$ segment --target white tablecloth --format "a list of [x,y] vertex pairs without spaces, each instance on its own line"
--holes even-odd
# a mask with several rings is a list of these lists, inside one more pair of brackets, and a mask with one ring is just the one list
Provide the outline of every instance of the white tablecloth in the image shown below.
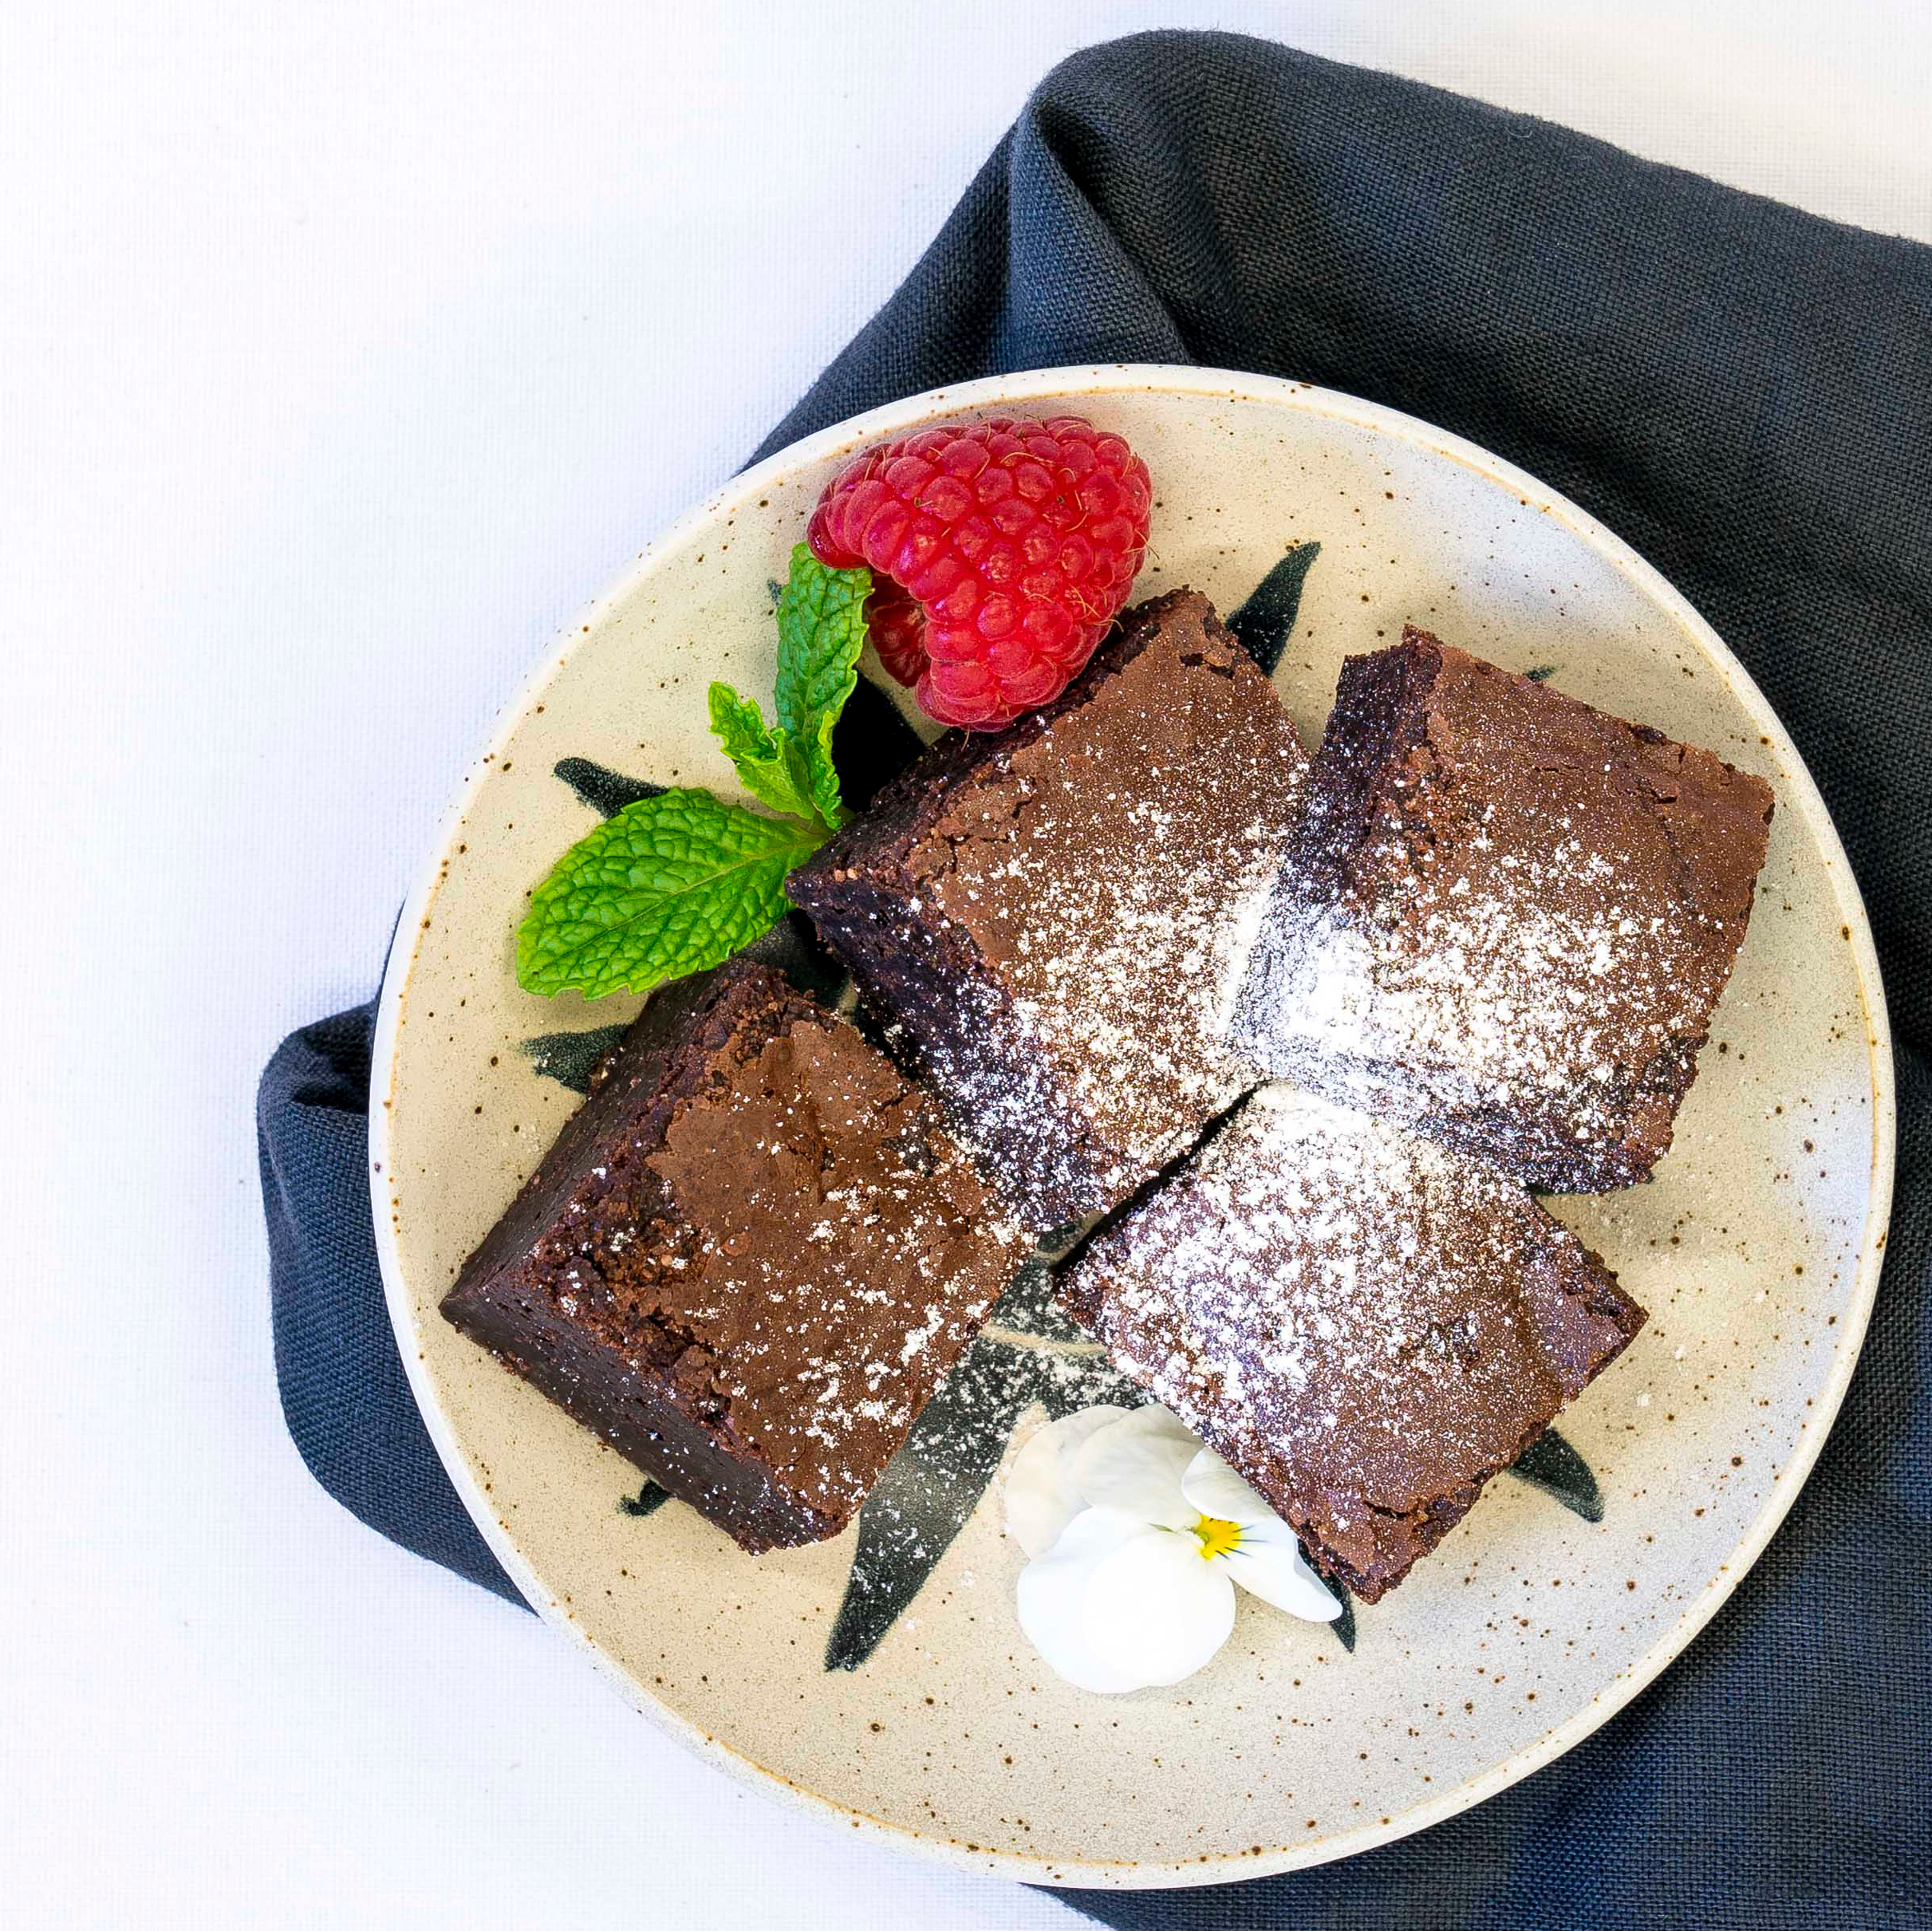
[[1665,5],[1141,3],[557,5],[91,6],[62,0],[0,20],[0,881],[4,881],[0,1133],[10,1227],[0,1374],[0,1920],[23,1927],[617,1925],[1024,1926],[1063,1921],[1054,1901],[863,1846],[728,1782],[641,1721],[533,1620],[373,1537],[314,1488],[282,1431],[271,1377],[250,1102],[258,1067],[286,1029],[368,993],[396,908],[473,746],[536,652],[653,530],[735,466],[913,262],[1037,77],[1072,45],[1155,23],[1237,26],[1531,109],[1830,215],[1932,240],[1932,180],[1923,142],[1932,26],[1915,5]]

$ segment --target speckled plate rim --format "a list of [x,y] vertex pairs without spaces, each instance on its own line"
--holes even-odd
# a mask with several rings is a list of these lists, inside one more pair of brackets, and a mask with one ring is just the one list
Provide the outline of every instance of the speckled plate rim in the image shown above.
[[[388,1308],[414,1397],[456,1492],[494,1554],[533,1609],[575,1643],[636,1708],[728,1773],[813,1814],[951,1866],[1044,1885],[1176,1888],[1256,1878],[1352,1855],[1434,1825],[1496,1795],[1579,1744],[1652,1682],[1709,1622],[1767,1546],[1816,1461],[1856,1365],[1877,1289],[1889,1219],[1895,1151],[1895,1076],[1888,1019],[1875,950],[1859,891],[1825,805],[1790,736],[1749,674],[1689,601],[1629,546],[1561,494],[1478,446],[1410,416],[1353,396],[1288,380],[1182,365],[1125,364],[1027,371],[927,392],[827,428],[733,477],[651,542],[618,582],[585,608],[506,706],[487,743],[470,769],[401,915],[399,933],[421,933],[445,876],[444,859],[488,772],[597,614],[629,599],[687,535],[750,503],[790,471],[948,414],[1012,403],[1128,392],[1262,402],[1381,432],[1488,477],[1563,525],[1678,625],[1702,651],[1794,777],[1780,804],[1796,810],[1824,857],[1851,940],[1867,1032],[1873,1109],[1868,1208],[1854,1287],[1830,1367],[1778,1484],[1727,1563],[1646,1657],[1539,1741],[1423,1805],[1311,1846],[1176,1863],[1056,1859],[976,1850],[862,1813],[807,1789],[749,1757],[656,1698],[597,1645],[528,1563],[475,1479],[425,1362],[390,1216],[373,1213]],[[381,987],[373,1051],[369,1143],[373,1202],[384,1198],[399,1028],[416,961],[416,945],[392,952]]]

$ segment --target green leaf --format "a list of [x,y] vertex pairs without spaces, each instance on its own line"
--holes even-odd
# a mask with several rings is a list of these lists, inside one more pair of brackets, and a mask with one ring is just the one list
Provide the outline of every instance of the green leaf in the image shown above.
[[842,786],[834,761],[833,740],[839,712],[830,709],[818,715],[815,735],[806,747],[807,779],[816,812],[830,830],[836,830],[847,822],[850,815],[843,804]]
[[857,684],[857,666],[865,636],[864,608],[873,582],[869,569],[834,570],[821,564],[802,543],[792,553],[790,578],[780,597],[776,613],[780,636],[775,698],[779,729],[802,746],[810,796],[817,814],[834,829],[847,819],[832,754],[832,729]]
[[631,805],[591,831],[566,854],[534,894],[517,936],[517,972],[525,989],[546,995],[573,990],[592,999],[618,991],[646,992],[663,982],[718,964],[766,932],[790,906],[782,888],[785,876],[822,841],[820,829],[756,814],[696,790],[674,789]]
[[783,727],[775,731],[767,728],[759,707],[726,684],[713,683],[708,692],[710,727],[748,791],[773,810],[793,814],[828,832],[830,822],[822,820],[814,797],[806,748]]

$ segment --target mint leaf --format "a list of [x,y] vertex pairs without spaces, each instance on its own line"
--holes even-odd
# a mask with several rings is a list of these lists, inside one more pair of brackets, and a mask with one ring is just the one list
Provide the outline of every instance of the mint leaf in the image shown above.
[[833,734],[845,699],[842,696],[838,709],[824,711],[817,715],[815,733],[806,746],[806,774],[815,810],[830,830],[835,830],[846,822],[850,814],[844,806],[841,783],[834,759]]
[[856,668],[865,638],[864,604],[872,589],[872,573],[865,568],[836,571],[820,563],[802,542],[792,550],[790,577],[780,595],[776,613],[781,637],[774,699],[779,726],[801,738],[808,737],[810,721],[818,714],[829,711],[835,716],[856,684]]
[[834,830],[848,818],[832,756],[832,729],[857,684],[857,667],[865,634],[864,605],[873,583],[869,569],[834,570],[820,563],[802,543],[792,553],[790,578],[779,598],[776,613],[780,636],[775,699],[779,728],[802,746],[812,802],[818,815]]
[[718,964],[765,932],[788,908],[783,880],[822,839],[818,829],[765,817],[696,790],[674,789],[631,805],[591,831],[566,854],[534,894],[517,936],[517,973],[526,990],[547,995],[572,990],[593,999],[617,991],[645,992],[663,982]]
[[806,749],[782,727],[775,732],[766,727],[759,707],[727,684],[714,682],[708,689],[710,727],[747,790],[771,809],[802,818],[820,830],[830,831],[830,822],[822,820],[814,797]]

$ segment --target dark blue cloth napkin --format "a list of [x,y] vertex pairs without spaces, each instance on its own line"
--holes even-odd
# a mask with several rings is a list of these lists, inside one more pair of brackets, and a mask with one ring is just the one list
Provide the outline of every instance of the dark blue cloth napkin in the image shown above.
[[[1622,1925],[1864,1928],[1932,1925],[1932,250],[1835,225],[1465,99],[1231,35],[1164,33],[1092,49],[1050,74],[912,276],[772,435],[765,449],[921,388],[1026,367],[1123,360],[1218,365],[1313,380],[1410,411],[1501,453],[1583,503],[1683,589],[1745,661],[1793,733],[1835,814],[1870,907],[1891,1003],[1902,1098],[1898,1189],[1889,1257],[1863,1363],[1823,1458],[1769,1551],[1682,1660],[1593,1738],[1523,1784],[1436,1830],[1345,1862],[1268,1880],[1173,1894],[1070,1893],[1079,1907],[1119,1925],[1497,1928]],[[371,1006],[295,1034],[266,1069],[258,1099],[278,1375],[290,1432],[322,1484],[373,1527],[503,1594],[514,1594],[449,1487],[410,1397],[382,1306],[365,1170]]]

